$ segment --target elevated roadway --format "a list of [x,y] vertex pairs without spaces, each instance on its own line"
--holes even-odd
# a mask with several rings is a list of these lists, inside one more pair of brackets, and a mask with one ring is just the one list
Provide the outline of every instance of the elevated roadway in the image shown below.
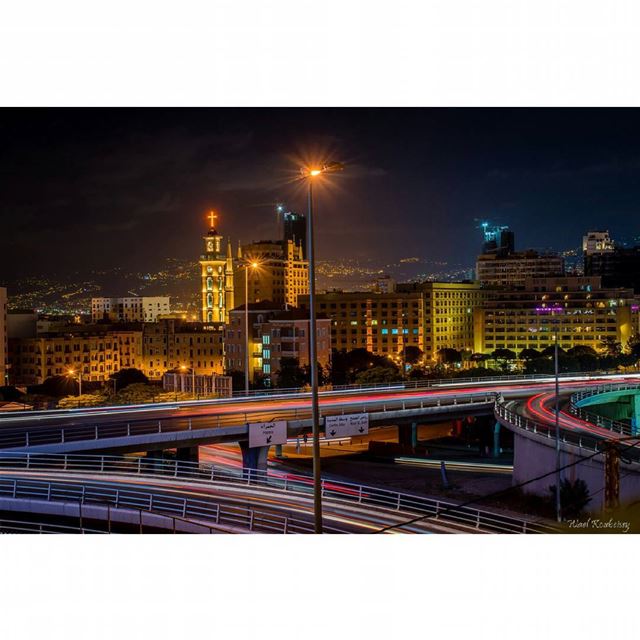
[[[311,431],[311,419],[308,394],[301,393],[220,400],[43,412],[21,412],[0,418],[0,449],[14,449],[47,452],[107,452],[116,453],[159,450],[170,448],[186,449],[217,442],[242,442],[247,440],[248,423],[281,419],[287,421],[289,438]],[[536,393],[553,389],[554,381],[547,376],[532,379],[513,381],[448,382],[423,388],[401,388],[355,389],[322,393],[320,401],[321,416],[354,413],[369,413],[371,427],[413,422],[421,424],[472,415],[492,415],[494,395],[499,392],[503,398],[526,398]],[[562,390],[573,391],[602,383],[612,378],[602,377],[571,376],[562,380]],[[639,376],[624,376],[625,381],[640,381]]]

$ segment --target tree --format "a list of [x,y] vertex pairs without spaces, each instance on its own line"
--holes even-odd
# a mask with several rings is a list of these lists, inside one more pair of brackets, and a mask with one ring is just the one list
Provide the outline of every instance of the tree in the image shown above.
[[332,355],[331,378],[331,382],[336,385],[353,383],[358,373],[365,371],[373,367],[382,367],[397,370],[397,367],[388,357],[376,355],[363,348],[360,348],[349,351],[344,350],[338,351],[334,350]]
[[489,355],[477,352],[471,354],[469,358],[469,360],[477,364],[485,361],[489,359],[490,357]]
[[606,356],[617,357],[622,353],[622,347],[621,343],[617,341],[614,337],[606,337],[600,342],[600,346],[602,350]]
[[522,349],[519,355],[519,359],[529,361],[540,357],[541,353],[537,350],[532,348],[526,348]]
[[243,371],[237,370],[229,370],[224,373],[232,378],[232,387],[233,391],[240,391],[244,390],[245,386],[245,375]]
[[634,358],[636,362],[640,359],[640,342],[637,338],[634,340],[629,340],[627,344],[627,349],[630,355]]
[[55,397],[61,397],[78,393],[79,386],[76,380],[68,376],[57,375],[46,379],[43,383],[34,389],[34,392]]
[[[323,367],[319,361],[317,364],[318,386],[322,386],[327,385],[331,383],[331,379],[329,367]],[[305,365],[302,367],[303,373],[304,371],[305,384],[311,384],[311,369],[310,365]]]
[[277,387],[282,388],[299,389],[308,383],[308,379],[303,368],[300,367],[298,358],[285,357],[280,360],[280,368],[277,374]]
[[412,365],[418,364],[421,360],[424,354],[420,348],[416,346],[411,345],[404,348],[404,360],[407,364]]
[[459,363],[462,361],[462,356],[461,352],[455,349],[451,348],[440,348],[437,353],[439,359],[442,364],[447,365]]
[[[584,480],[577,478],[573,483],[567,479],[561,480],[560,487],[560,500],[562,511],[563,518],[575,518],[580,516],[585,507],[591,500],[588,487]],[[551,485],[549,490],[555,499],[556,485]]]
[[502,348],[498,348],[493,351],[491,355],[494,360],[499,363],[502,369],[506,371],[508,363],[509,362],[517,359],[517,355],[515,352],[510,349]]
[[148,384],[149,381],[146,375],[140,370],[136,368],[124,368],[110,375],[110,379],[115,380],[116,391],[123,389],[131,384]]
[[570,356],[574,357],[579,358],[587,356],[597,357],[597,352],[591,347],[587,345],[576,345],[568,350],[567,353]]
[[393,369],[386,367],[377,366],[358,373],[355,380],[357,384],[365,384],[388,383],[400,381],[403,379],[401,374],[397,369]]
[[[552,359],[555,355],[555,349],[556,349],[555,345],[552,345],[542,350],[541,355],[541,356],[546,357],[552,357]],[[566,352],[562,347],[558,345],[558,354],[561,355],[566,353]]]

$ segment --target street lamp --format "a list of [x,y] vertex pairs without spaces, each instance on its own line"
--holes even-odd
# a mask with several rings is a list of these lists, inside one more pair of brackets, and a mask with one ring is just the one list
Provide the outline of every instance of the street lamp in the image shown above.
[[246,263],[245,264],[245,343],[245,396],[249,395],[250,358],[249,349],[250,351],[249,320],[249,294],[248,275],[250,267],[254,271],[261,265],[256,261],[251,261]]
[[[561,460],[560,437],[559,414],[559,404],[560,402],[559,393],[559,330],[560,332],[559,320],[555,323],[554,342],[554,366],[555,388],[555,450],[556,448],[555,496],[556,518],[559,523],[562,519],[560,489],[560,466]],[[536,311],[539,313],[550,313],[552,317],[563,312],[563,306],[555,305],[550,307],[537,307]]]
[[307,181],[308,188],[307,255],[309,263],[309,282],[310,360],[312,412],[312,431],[313,445],[312,449],[313,469],[314,505],[314,527],[315,533],[323,533],[322,516],[321,484],[320,446],[319,435],[319,410],[318,387],[316,318],[315,301],[315,270],[313,224],[313,181],[323,174],[333,173],[343,170],[343,164],[337,162],[325,163],[321,168],[305,168],[301,170],[301,179]]
[[[191,368],[192,380],[192,394],[194,398],[196,398],[195,381],[195,369],[192,364]],[[181,368],[182,371],[185,372],[188,370],[188,366],[187,368],[186,365],[182,365]]]
[[[82,396],[82,368],[79,368],[78,371],[77,376],[79,385],[79,389],[78,396]],[[74,369],[69,369],[67,373],[68,373],[69,376],[74,376],[76,373]]]

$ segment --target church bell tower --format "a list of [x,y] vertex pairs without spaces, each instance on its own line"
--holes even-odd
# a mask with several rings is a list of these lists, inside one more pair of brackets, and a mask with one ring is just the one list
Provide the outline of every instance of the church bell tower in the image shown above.
[[222,249],[222,236],[217,233],[216,226],[217,216],[212,210],[207,217],[209,221],[209,230],[203,238],[205,252],[200,256],[202,301],[202,321],[206,323],[227,323],[229,318],[229,311],[234,307],[233,294],[233,264],[229,257],[231,249],[229,244],[225,253]]

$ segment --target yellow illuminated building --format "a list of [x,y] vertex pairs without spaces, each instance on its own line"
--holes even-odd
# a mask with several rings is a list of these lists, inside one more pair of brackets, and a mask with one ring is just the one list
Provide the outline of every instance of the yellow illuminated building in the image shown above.
[[523,289],[508,291],[495,291],[482,307],[474,311],[475,352],[488,354],[497,349],[509,349],[518,353],[524,349],[534,349],[539,351],[554,345],[557,332],[560,347],[566,350],[579,346],[586,346],[600,352],[604,341],[613,340],[625,347],[628,340],[638,334],[638,303],[630,289],[602,289],[599,277],[573,277],[527,278]]
[[9,340],[12,383],[39,384],[50,377],[69,374],[69,370],[82,372],[83,381],[105,381],[112,374],[123,368],[142,368],[142,328],[110,330],[102,330],[97,326],[87,325],[75,328],[71,331],[55,333],[45,333],[32,338],[18,338]]
[[223,324],[216,325],[198,322],[189,322],[179,319],[167,319],[144,325],[143,352],[141,370],[151,379],[160,379],[166,371],[186,369],[202,375],[222,374],[224,369]]
[[[480,305],[487,294],[477,283],[447,283],[426,282],[397,284],[390,292],[330,292],[317,295],[317,310],[332,319],[332,347],[338,350],[362,348],[379,355],[399,357],[405,347],[414,346],[422,350],[427,361],[437,361],[440,348],[451,348],[470,351],[473,347],[473,308]],[[308,308],[308,296],[299,296],[300,308]]]
[[248,279],[249,303],[269,301],[278,306],[297,306],[298,295],[308,294],[308,261],[304,259],[302,246],[289,239],[282,241],[260,241],[239,248],[235,272],[235,302],[238,307],[245,303],[245,275],[244,271],[246,263],[256,262],[258,266],[249,270]]

